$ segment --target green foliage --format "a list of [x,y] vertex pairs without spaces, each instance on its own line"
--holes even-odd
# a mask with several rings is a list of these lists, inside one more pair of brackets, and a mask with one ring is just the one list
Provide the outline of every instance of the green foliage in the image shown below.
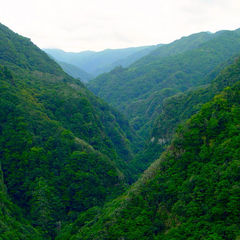
[[[28,40],[12,32],[0,24],[0,63],[5,64],[0,66],[0,156],[7,192],[9,205],[12,201],[22,210],[18,213],[13,206],[9,220],[4,220],[8,215],[3,212],[4,231],[0,232],[0,239],[53,239],[65,223],[77,219],[78,215],[84,211],[96,206],[102,206],[104,202],[117,196],[123,191],[130,175],[127,164],[132,158],[139,145],[140,141],[123,116],[114,110],[87,90],[80,81],[72,78],[65,74],[57,64]],[[24,237],[25,228],[27,229]]]
[[[173,96],[164,99],[161,109],[161,112],[155,121],[153,127],[151,131],[151,136],[149,140],[146,144],[145,149],[137,155],[132,163],[135,168],[139,168],[140,172],[146,169],[150,163],[157,159],[166,147],[170,142],[178,125],[183,122],[201,109],[201,106],[212,99],[214,95],[218,93],[228,86],[232,86],[236,82],[240,81],[239,75],[240,63],[240,59],[238,58],[236,59],[231,59],[225,63],[221,65],[222,70],[212,82],[211,84],[189,90],[184,93],[180,93]],[[218,71],[219,65],[217,69],[213,70],[210,78],[213,78],[219,70]],[[235,63],[233,64],[225,68],[223,68],[233,62]]]
[[40,232],[33,228],[27,220],[22,217],[22,213],[20,209],[15,205],[12,203],[7,194],[7,189],[4,183],[3,174],[0,164],[0,239],[3,240],[10,240],[8,239],[20,240],[24,239],[29,240],[34,239],[38,240],[42,239],[41,234]]
[[[105,206],[102,213],[98,214],[93,221],[87,223],[77,231],[71,239],[99,239],[129,239],[166,239],[170,240],[179,239],[238,239],[240,232],[240,221],[239,216],[240,204],[240,168],[239,149],[240,131],[239,125],[240,117],[240,81],[232,87],[228,87],[211,101],[203,105],[199,113],[195,114],[183,125],[178,128],[176,135],[166,152],[155,162],[151,166],[135,184],[122,196]],[[223,75],[235,78],[237,71],[239,77],[239,59],[237,64],[233,65],[222,73]]]
[[126,69],[116,69],[109,73],[101,75],[95,79],[91,80],[88,84],[89,89],[126,115],[130,120],[131,125],[136,129],[141,136],[148,137],[154,121],[161,112],[162,104],[165,98],[174,95],[178,92],[183,92],[193,87],[196,87],[211,82],[215,76],[210,74],[214,68],[221,64],[234,55],[240,52],[240,38],[239,31],[225,31],[214,34],[202,33],[189,36],[158,48]]
[[[9,194],[14,201],[27,212],[34,226],[39,227],[45,231],[49,237],[49,232],[54,235],[57,221],[64,221],[70,218],[74,218],[77,213],[96,205],[101,205],[106,199],[116,195],[122,188],[122,175],[114,162],[109,160],[107,156],[95,150],[87,143],[92,135],[88,134],[84,132],[89,139],[85,141],[76,136],[69,130],[64,129],[60,121],[53,120],[49,119],[50,114],[54,120],[54,115],[47,109],[45,109],[43,103],[39,103],[30,91],[14,88],[11,84],[6,81],[1,80],[1,118],[0,125],[1,133],[0,142],[1,156],[6,183]],[[109,139],[111,145],[107,147],[114,155],[116,160],[121,161]],[[100,143],[96,142],[96,149]],[[95,134],[98,134],[97,129]],[[77,155],[78,152],[82,154]]]
[[[188,46],[180,49],[181,43],[190,40],[187,38],[152,54],[154,60],[148,65],[140,61],[127,70],[121,67],[116,68],[111,74],[122,81],[132,78],[131,85],[139,84],[136,93],[129,87],[129,95],[122,95],[121,101],[128,101],[133,93],[135,121],[131,121],[136,128],[151,127],[151,120],[144,124],[144,119],[137,115],[144,111],[144,99],[151,100],[146,112],[146,119],[153,117],[157,109],[162,111],[165,128],[159,125],[151,140],[158,143],[149,151],[145,151],[143,157],[154,159],[171,139],[172,132],[178,124],[194,113],[200,111],[179,128],[169,148],[143,175],[125,194],[117,198],[126,187],[126,182],[131,180],[137,158],[133,162],[133,156],[141,146],[141,140],[133,131],[124,117],[88,91],[80,81],[73,79],[63,72],[58,66],[27,39],[12,32],[4,26],[0,25],[0,156],[2,168],[0,170],[0,239],[56,239],[61,240],[92,239],[104,240],[125,239],[238,239],[240,235],[239,209],[240,195],[239,179],[240,173],[239,147],[240,133],[239,123],[240,107],[239,58],[233,65],[222,72],[211,85],[170,98],[173,95],[190,87],[211,81],[220,70],[219,66],[213,73],[210,69],[225,61],[240,46],[236,42],[239,38],[238,32],[223,32],[212,35],[203,34],[192,36]],[[228,87],[211,101],[203,105],[207,101],[224,88],[235,83],[234,87]],[[139,166],[143,169],[150,160],[148,159]],[[164,61],[158,59],[161,54],[165,54]],[[155,88],[154,94],[150,91]]]

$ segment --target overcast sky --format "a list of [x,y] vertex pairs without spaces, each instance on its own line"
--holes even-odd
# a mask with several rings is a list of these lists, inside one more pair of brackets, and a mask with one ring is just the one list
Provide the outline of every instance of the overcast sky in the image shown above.
[[58,48],[68,51],[101,50],[108,48],[121,48],[170,42],[183,36],[202,31],[208,31],[215,32],[219,30],[226,29],[231,30],[240,28],[240,0],[0,0],[0,22],[6,25],[16,32],[30,38],[37,45],[42,48]]

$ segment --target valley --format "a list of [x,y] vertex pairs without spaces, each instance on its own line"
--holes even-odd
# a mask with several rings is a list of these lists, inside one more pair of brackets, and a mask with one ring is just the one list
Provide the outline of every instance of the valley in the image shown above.
[[239,157],[240,147],[240,30],[196,33],[179,39],[167,44],[99,51],[99,52],[88,51],[76,53],[66,52],[59,49],[40,49],[27,38],[16,33],[4,25],[0,23],[0,240],[31,240],[136,240],[140,239],[153,240],[207,239],[212,240],[236,240],[240,238],[240,161]]

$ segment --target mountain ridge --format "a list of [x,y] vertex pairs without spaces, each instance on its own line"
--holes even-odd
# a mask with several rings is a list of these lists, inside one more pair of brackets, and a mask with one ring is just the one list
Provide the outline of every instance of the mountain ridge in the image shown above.
[[[0,23],[0,239],[73,240],[140,240],[180,240],[191,239],[226,240],[239,239],[240,235],[240,185],[240,146],[240,96],[240,30],[218,32],[216,36],[206,33],[196,34],[190,38],[183,38],[179,48],[178,41],[171,45],[162,46],[126,69],[120,65],[109,73],[99,76],[102,85],[108,81],[107,77],[114,76],[115,81],[137,83],[138,91],[123,95],[119,102],[129,101],[131,94],[136,97],[131,107],[119,106],[128,109],[128,115],[134,116],[131,123],[136,128],[147,127],[144,131],[152,129],[143,152],[142,139],[130,125],[127,119],[119,112],[88,90],[82,82],[69,76],[62,68],[29,40],[13,32]],[[129,186],[144,169],[145,171],[136,182]],[[147,91],[149,87],[155,89],[151,94]],[[114,95],[113,89],[108,96]]]
[[62,50],[58,49],[43,49],[45,52],[58,61],[63,62],[74,65],[80,68],[86,72],[96,77],[98,75],[104,72],[107,72],[111,70],[116,66],[122,65],[127,66],[134,62],[136,60],[147,54],[151,51],[155,49],[158,45],[154,45],[152,46],[133,47],[118,49],[106,49],[102,51],[94,51],[72,52],[66,52]]
[[[194,34],[167,45],[162,46],[136,62],[127,68],[117,68],[109,73],[103,74],[92,80],[87,84],[88,88],[98,96],[102,98],[120,111],[128,117],[132,126],[137,130],[140,135],[147,137],[156,115],[160,113],[161,105],[164,98],[174,95],[178,92],[183,92],[190,88],[209,83],[211,79],[205,77],[218,65],[222,63],[232,56],[237,54],[240,50],[239,39],[239,30],[235,31],[225,31],[217,33],[217,35],[205,33]],[[182,44],[187,46],[182,48]],[[159,52],[157,55],[153,52]],[[159,53],[163,53],[162,57]]]

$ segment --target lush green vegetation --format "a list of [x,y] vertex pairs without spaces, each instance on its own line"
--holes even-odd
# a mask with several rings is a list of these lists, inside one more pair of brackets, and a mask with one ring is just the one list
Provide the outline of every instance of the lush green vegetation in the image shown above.
[[186,37],[167,45],[162,46],[132,65],[127,69],[119,67],[109,73],[101,75],[95,79],[90,81],[88,85],[91,90],[96,94],[125,114],[130,120],[131,125],[143,136],[148,136],[154,121],[161,111],[163,100],[167,97],[175,95],[178,92],[182,92],[194,87],[200,86],[209,82],[214,78],[210,78],[212,70],[224,62],[232,56],[240,52],[240,30],[234,31],[223,31],[215,34],[203,33],[196,34]]
[[51,239],[57,234],[64,222],[70,222],[77,218],[78,214],[95,206],[101,206],[105,201],[117,196],[123,191],[130,175],[127,162],[131,160],[140,142],[138,137],[129,126],[128,122],[117,112],[97,98],[84,87],[81,82],[70,77],[63,72],[60,67],[43,52],[28,40],[14,33],[4,26],[0,25],[0,46],[1,51],[0,68],[0,155],[6,191],[1,190],[1,222],[0,239],[40,239]]
[[[238,68],[240,65],[240,59],[235,57],[230,59],[226,63],[222,64],[212,71],[207,77],[213,79],[217,74],[217,77],[213,80],[211,84],[206,85],[187,91],[183,93],[179,93],[173,96],[164,99],[163,103],[161,107],[161,112],[156,119],[152,128],[150,137],[145,146],[144,150],[139,153],[131,163],[134,167],[136,171],[141,172],[145,170],[154,160],[158,158],[165,149],[170,143],[176,129],[178,125],[186,120],[196,113],[200,110],[202,105],[207,102],[211,100],[214,96],[225,88],[225,87],[230,86],[239,81],[240,81]],[[219,69],[224,69],[218,76]],[[232,65],[229,65],[234,62],[236,62]]]
[[[240,238],[240,221],[239,217],[240,211],[240,163],[239,152],[240,130],[239,126],[240,116],[240,81],[232,87],[228,87],[209,102],[202,106],[200,112],[193,116],[179,128],[171,144],[161,157],[155,162],[150,167],[136,183],[125,194],[106,205],[102,212],[95,214],[90,222],[89,215],[81,218],[73,224],[65,228],[64,234],[60,235],[58,239],[76,239],[87,240],[102,239],[106,240],[123,239],[131,240],[140,239],[164,239],[168,240],[203,239],[224,239],[231,240]],[[238,59],[238,62],[226,70],[219,77],[224,85],[228,81],[233,82],[240,77],[240,63]]]
[[23,239],[30,240],[32,239],[41,240],[42,238],[39,232],[31,226],[29,222],[24,218],[20,208],[13,204],[9,198],[6,191],[6,186],[4,185],[3,178],[3,174],[0,166],[0,239],[2,240],[17,239]]
[[[240,50],[240,31],[225,31],[214,34],[202,33],[187,37],[158,49],[126,69],[118,67],[109,74],[100,76],[95,82],[104,80],[106,84],[106,90],[117,82],[120,86],[107,93],[110,100],[115,99],[120,108],[131,117],[132,125],[143,134],[153,125],[153,119],[157,118],[150,134],[150,138],[144,151],[134,157],[142,146],[142,141],[122,115],[89,92],[79,80],[71,78],[52,60],[29,40],[14,33],[5,26],[0,25],[0,234],[0,240],[44,239],[71,240],[157,239],[170,240],[182,239],[235,240],[240,239],[240,177],[239,141],[240,137],[240,58],[234,59],[233,55]],[[136,182],[129,188],[128,184],[132,182],[138,173],[146,168],[152,161],[153,163]],[[128,93],[123,89],[128,86]]]

